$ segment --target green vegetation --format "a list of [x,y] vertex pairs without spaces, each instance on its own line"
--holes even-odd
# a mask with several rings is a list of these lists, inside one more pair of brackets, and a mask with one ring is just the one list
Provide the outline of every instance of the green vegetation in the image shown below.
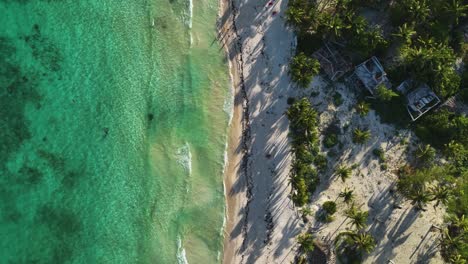
[[466,136],[468,132],[468,117],[462,115],[458,115],[447,110],[439,110],[441,111],[434,112],[429,115],[425,115],[416,125],[415,131],[418,137],[424,141],[429,143],[433,146],[441,148],[445,145],[453,141],[454,142],[460,144],[466,148],[468,145],[468,137]]
[[352,169],[345,166],[341,166],[336,170],[335,174],[344,182],[349,178],[351,177]]
[[[377,56],[384,66],[394,87],[408,79],[427,84],[443,100],[457,93],[464,102],[468,102],[468,90],[463,86],[468,80],[468,71],[462,72],[460,76],[455,69],[456,58],[461,58],[464,63],[468,64],[468,44],[463,41],[464,27],[468,21],[468,3],[464,0],[401,0],[397,1],[383,0],[364,1],[360,0],[338,0],[316,1],[291,0],[286,15],[288,23],[295,27],[298,37],[297,53],[309,56],[323,45],[323,41],[331,40],[344,44],[345,48],[341,52],[350,57],[355,64],[359,63],[373,55]],[[399,173],[398,188],[418,209],[423,209],[431,200],[435,206],[446,205],[449,218],[468,216],[468,136],[468,117],[445,110],[437,110],[426,114],[409,126],[423,142],[414,154],[417,162],[411,167],[402,168]],[[378,100],[368,101],[380,116],[381,121],[407,127],[410,122],[405,106],[405,98],[382,86],[377,89],[376,96]],[[465,263],[468,259],[468,241],[465,229],[457,227],[453,222],[447,220],[448,225],[441,240],[442,254],[446,261],[453,263]],[[390,14],[390,24],[372,26],[361,14],[371,11],[385,18],[383,11]],[[357,127],[352,133],[353,143],[364,144],[371,136],[370,131]],[[343,235],[339,244],[348,249],[354,246],[350,239],[363,231],[358,231],[353,235]],[[358,114],[364,117],[369,111],[369,105],[361,100],[355,107]],[[327,146],[333,146],[335,141],[331,133],[327,133],[323,143]],[[382,167],[386,167],[383,151],[375,150],[374,154],[379,157]],[[448,162],[434,162],[436,153]],[[381,28],[385,28],[386,32],[382,34]]]
[[326,135],[325,134],[324,142],[323,142],[325,147],[327,148],[331,148],[338,144],[338,138],[337,134],[333,133],[331,133]]
[[308,253],[313,251],[314,249],[314,238],[312,234],[308,233],[303,233],[297,237],[297,241],[300,246],[300,250],[305,253]]
[[368,212],[357,209],[354,204],[350,204],[352,205],[345,211],[345,215],[351,220],[350,222],[351,226],[355,228],[354,230],[342,232],[338,234],[335,240],[335,245],[337,249],[337,253],[341,263],[361,263],[363,253],[369,253],[375,248],[376,244],[375,240],[370,233],[364,231],[364,229],[367,225]]
[[328,201],[324,202],[322,206],[324,211],[328,214],[331,215],[333,215],[336,211],[336,203],[332,201]]
[[338,106],[342,105],[343,101],[342,95],[338,92],[335,92],[333,96],[333,101],[334,105],[338,107]]
[[436,153],[436,150],[428,144],[426,145],[418,145],[418,147],[415,152],[415,155],[420,163],[424,165],[429,165],[434,161]]
[[363,253],[369,253],[375,248],[376,244],[375,240],[370,233],[361,231],[356,231],[352,230],[354,231],[349,231],[340,233],[335,240],[335,245],[337,248],[337,253],[341,263],[361,263]]
[[356,208],[354,204],[353,204],[345,211],[345,215],[350,219],[350,223],[352,227],[354,227],[358,230],[364,229],[367,225],[368,211],[362,211]]
[[376,89],[376,96],[379,100],[384,101],[390,101],[395,97],[396,97],[400,96],[391,89],[388,89],[384,84],[380,84]]
[[311,106],[307,98],[303,98],[295,102],[290,106],[287,112],[287,115],[290,121],[290,136],[292,139],[292,150],[293,154],[292,167],[290,173],[290,179],[294,192],[292,196],[294,203],[298,206],[302,206],[308,202],[310,193],[314,191],[319,181],[317,170],[311,165],[315,158],[313,157],[318,155],[318,134],[317,127],[318,123],[316,111]]
[[322,171],[326,170],[328,166],[328,162],[326,156],[322,154],[317,154],[314,159],[314,164],[316,168],[320,171]]
[[354,190],[353,190],[346,188],[339,193],[339,197],[342,198],[345,203],[349,205],[354,199]]
[[321,212],[318,216],[318,220],[322,222],[330,222],[334,220],[333,215],[335,212],[336,214],[336,203],[332,201],[327,201],[323,203]]
[[364,116],[366,116],[369,112],[370,108],[370,104],[363,101],[362,101],[358,103],[355,108],[359,115],[363,117]]
[[377,148],[372,151],[372,153],[377,157],[378,157],[380,162],[385,162],[386,160],[385,153],[383,149],[381,148]]
[[292,58],[290,65],[290,71],[291,79],[305,89],[309,85],[313,77],[319,73],[320,68],[320,64],[316,59],[308,57],[304,53],[300,53]]
[[359,144],[363,144],[368,140],[369,140],[371,135],[369,130],[365,130],[357,128],[353,130],[353,142]]
[[411,77],[418,81],[426,83],[436,91],[441,97],[447,97],[454,94],[459,90],[460,82],[460,76],[456,74],[454,66],[455,56],[453,49],[446,45],[433,39],[424,40],[420,38],[412,45],[404,45],[400,50],[400,57],[401,63],[399,67],[403,71],[410,73]]

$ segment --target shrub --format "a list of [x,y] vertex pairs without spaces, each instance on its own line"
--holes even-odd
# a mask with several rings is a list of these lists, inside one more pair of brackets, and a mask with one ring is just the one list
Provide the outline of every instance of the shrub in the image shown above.
[[332,215],[336,212],[336,203],[332,201],[328,201],[324,202],[322,206],[326,213]]
[[384,171],[388,169],[388,165],[386,163],[382,163],[380,166],[380,168],[383,172]]
[[323,209],[322,213],[318,215],[318,220],[324,222],[329,222],[333,221],[333,215],[336,211],[336,203],[332,201],[327,201],[323,203],[322,208]]
[[335,106],[339,107],[338,106],[342,105],[343,101],[342,96],[339,92],[335,92],[333,96],[333,102],[335,105]]
[[385,153],[382,148],[377,148],[372,151],[372,153],[377,157],[378,157],[380,162],[385,162],[386,160]]
[[306,253],[312,252],[314,249],[314,238],[312,234],[308,233],[303,233],[305,234],[302,234],[297,237],[297,241],[300,246],[301,251],[305,252]]
[[326,148],[330,148],[338,144],[338,138],[336,134],[333,133],[331,134],[326,135],[324,141],[324,145]]

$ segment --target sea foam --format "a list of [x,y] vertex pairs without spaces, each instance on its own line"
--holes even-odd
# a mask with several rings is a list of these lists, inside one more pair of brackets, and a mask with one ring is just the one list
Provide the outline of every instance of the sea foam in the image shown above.
[[177,240],[177,256],[176,254],[178,264],[188,264],[188,261],[186,256],[186,252],[184,248],[183,249],[182,241],[180,237],[178,237]]
[[192,175],[192,155],[190,150],[190,146],[187,141],[183,146],[178,149],[176,154],[177,160],[178,163],[188,172],[189,176]]

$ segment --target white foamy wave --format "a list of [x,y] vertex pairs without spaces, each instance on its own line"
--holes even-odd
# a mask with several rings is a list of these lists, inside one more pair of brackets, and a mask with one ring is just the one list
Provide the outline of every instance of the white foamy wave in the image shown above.
[[189,175],[192,175],[192,155],[190,151],[190,147],[188,143],[186,142],[184,146],[183,146],[177,150],[177,162],[187,171]]
[[192,26],[193,12],[193,0],[189,0],[189,19],[188,23],[189,23],[188,25],[191,30]]
[[183,11],[183,15],[182,18],[185,25],[190,29],[192,29],[193,11],[193,0],[188,0],[187,7],[187,9]]
[[233,117],[233,112],[234,98],[233,89],[230,89],[230,90],[224,101],[223,109],[224,111],[228,116],[228,126],[230,125]]
[[188,264],[188,261],[186,256],[186,252],[184,248],[183,249],[182,241],[180,237],[178,237],[177,242],[177,256],[176,254],[178,264]]

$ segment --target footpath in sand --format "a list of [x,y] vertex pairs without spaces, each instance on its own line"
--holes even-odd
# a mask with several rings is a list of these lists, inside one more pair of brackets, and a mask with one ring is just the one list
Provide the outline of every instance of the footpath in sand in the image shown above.
[[295,237],[301,230],[302,222],[296,212],[292,202],[288,196],[291,192],[288,177],[290,166],[290,151],[288,141],[288,120],[284,114],[287,109],[287,99],[294,91],[287,70],[294,42],[293,30],[287,28],[282,16],[288,1],[261,2],[252,0],[227,2],[222,0],[219,23],[219,38],[225,46],[229,57],[235,92],[235,107],[229,141],[228,160],[225,177],[227,208],[227,217],[224,252],[224,263],[290,263],[294,256]]

